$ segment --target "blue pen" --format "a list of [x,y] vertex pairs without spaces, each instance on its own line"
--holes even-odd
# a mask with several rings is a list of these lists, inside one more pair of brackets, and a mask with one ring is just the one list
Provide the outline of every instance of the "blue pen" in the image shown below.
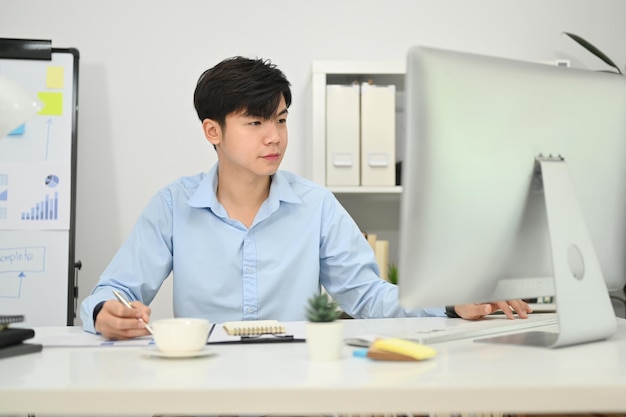
[[367,357],[368,349],[357,349],[353,351],[353,356],[356,357],[361,358],[365,358]]

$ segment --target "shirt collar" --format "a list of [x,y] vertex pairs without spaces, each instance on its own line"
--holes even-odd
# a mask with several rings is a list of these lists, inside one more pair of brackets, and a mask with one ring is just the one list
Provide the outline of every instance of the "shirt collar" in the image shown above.
[[[203,177],[195,192],[192,195],[187,202],[189,206],[197,208],[209,208],[215,213],[222,211],[221,206],[216,195],[218,177],[217,172],[218,164],[216,163]],[[297,204],[303,202],[294,191],[287,177],[281,171],[277,171],[272,177],[269,196],[266,202],[272,210],[276,210],[281,201]]]

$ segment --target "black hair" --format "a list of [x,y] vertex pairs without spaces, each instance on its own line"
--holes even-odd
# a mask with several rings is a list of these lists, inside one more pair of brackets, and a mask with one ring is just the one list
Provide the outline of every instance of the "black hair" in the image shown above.
[[282,97],[289,108],[291,102],[291,95],[290,84],[285,75],[270,60],[254,59],[237,56],[222,61],[218,64],[204,72],[199,78],[194,94],[194,105],[198,116],[201,122],[207,118],[215,121],[224,127],[226,116],[234,112],[244,111],[245,115],[269,119],[274,115]]

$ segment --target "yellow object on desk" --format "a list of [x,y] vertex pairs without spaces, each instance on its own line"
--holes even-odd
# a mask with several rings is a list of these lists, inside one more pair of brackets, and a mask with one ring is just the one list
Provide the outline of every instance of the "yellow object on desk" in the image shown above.
[[285,333],[285,329],[284,325],[276,320],[257,320],[255,321],[232,321],[223,323],[223,327],[227,334],[233,336],[254,336],[266,334],[280,334]]
[[406,339],[396,338],[388,338],[386,339],[377,339],[371,344],[367,355],[369,358],[383,360],[413,360],[415,361],[428,359],[436,356],[437,351],[431,347],[412,341]]

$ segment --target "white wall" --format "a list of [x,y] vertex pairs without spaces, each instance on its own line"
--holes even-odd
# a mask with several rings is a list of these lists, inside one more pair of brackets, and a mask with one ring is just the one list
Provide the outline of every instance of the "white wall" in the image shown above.
[[[319,0],[305,2],[290,0],[241,1],[187,0],[183,1],[131,0],[85,1],[81,0],[2,0],[0,7],[0,37],[51,39],[57,47],[76,47],[80,52],[79,131],[77,197],[77,257],[84,265],[79,274],[80,302],[90,291],[151,195],[159,188],[177,177],[208,169],[216,160],[214,150],[205,142],[191,102],[195,83],[201,72],[226,57],[237,55],[271,58],[287,75],[293,84],[294,102],[290,111],[290,146],[282,168],[310,176],[311,118],[311,62],[317,60],[402,60],[409,45],[422,44],[529,60],[569,59],[574,67],[597,69],[605,66],[560,32],[570,31],[588,38],[623,67],[626,50],[626,2],[617,0]],[[157,317],[171,315],[169,285],[153,306]]]

